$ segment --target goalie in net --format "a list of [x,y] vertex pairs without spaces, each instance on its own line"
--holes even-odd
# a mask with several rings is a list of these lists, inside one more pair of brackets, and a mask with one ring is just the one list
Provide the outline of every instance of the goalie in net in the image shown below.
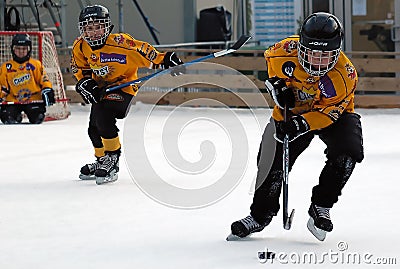
[[[41,106],[45,107],[45,116],[44,120],[53,120],[64,119],[68,117],[70,113],[64,89],[63,80],[58,61],[58,57],[52,33],[45,31],[39,32],[35,31],[23,32],[17,32],[8,31],[4,32],[0,32],[0,61],[3,65],[1,76],[3,81],[2,88],[6,90],[0,95],[2,99],[0,104],[3,111],[7,107],[12,107],[25,113],[31,122],[28,112],[24,111],[29,106],[36,107]],[[45,88],[52,88],[54,95],[54,104],[50,106],[45,106],[45,102],[48,102],[48,97],[42,97],[42,90]],[[24,45],[28,52],[26,55],[18,56],[18,51],[24,50],[23,46],[19,49],[19,45]],[[42,79],[37,73],[43,69],[45,83],[38,81]],[[33,64],[35,70],[31,70],[32,61],[37,61],[40,65]],[[11,89],[11,85],[14,90],[8,94]],[[22,63],[17,62],[23,59]],[[22,58],[18,60],[16,56]],[[17,45],[18,41],[22,43]],[[18,50],[14,50],[16,46]]]

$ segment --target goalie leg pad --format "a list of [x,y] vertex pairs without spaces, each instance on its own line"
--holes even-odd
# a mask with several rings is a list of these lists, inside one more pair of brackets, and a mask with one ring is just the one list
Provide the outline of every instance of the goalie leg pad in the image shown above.
[[44,104],[29,104],[24,107],[24,111],[28,118],[30,123],[35,124],[39,124],[43,122],[45,118],[45,115],[46,109]]
[[22,107],[17,105],[3,105],[2,107],[1,105],[0,117],[1,121],[5,124],[14,124],[21,123],[22,121],[22,117],[21,113],[22,111]]

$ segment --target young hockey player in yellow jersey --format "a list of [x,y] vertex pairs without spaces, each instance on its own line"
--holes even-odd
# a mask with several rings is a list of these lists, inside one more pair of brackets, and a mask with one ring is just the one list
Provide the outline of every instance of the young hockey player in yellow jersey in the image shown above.
[[1,107],[0,116],[1,121],[5,124],[21,123],[22,119],[22,111],[26,114],[30,123],[38,124],[42,123],[45,117],[46,107],[51,105],[55,102],[52,84],[49,80],[40,61],[30,57],[32,49],[32,43],[29,34],[17,34],[13,37],[11,47],[12,59],[2,64],[0,71],[0,83],[1,87],[0,98],[2,103]]
[[[83,166],[79,178],[84,179],[96,179],[97,185],[117,180],[117,175],[119,168],[119,157],[121,153],[121,147],[116,120],[126,117],[132,101],[138,90],[138,85],[129,86],[106,94],[104,89],[137,79],[137,69],[142,67],[153,68],[170,68],[183,63],[174,52],[160,53],[149,44],[135,39],[130,35],[123,33],[111,34],[112,26],[108,9],[100,5],[84,7],[79,16],[79,29],[81,36],[74,42],[71,61],[71,67],[77,81],[76,90],[82,97],[85,102],[92,104],[91,108],[88,133],[92,143],[97,160],[93,163]],[[182,72],[183,68],[179,67],[171,71],[172,76]]]
[[[256,183],[256,189],[250,209],[250,215],[231,224],[232,236],[245,237],[252,233],[262,231],[277,214],[280,208],[279,199],[281,192],[283,177],[283,148],[282,141],[285,134],[289,135],[289,171],[298,156],[307,148],[314,137],[318,136],[326,145],[326,163],[319,177],[319,184],[313,188],[309,210],[310,219],[306,227],[320,240],[324,240],[326,233],[332,231],[333,227],[330,217],[330,210],[337,201],[357,162],[363,161],[363,142],[360,116],[354,112],[354,94],[357,82],[357,74],[353,65],[341,50],[343,35],[343,29],[339,20],[331,14],[319,12],[307,17],[300,28],[300,36],[293,36],[276,43],[265,52],[268,74],[266,86],[276,104],[273,111],[272,119],[265,129],[257,158],[258,168]],[[284,121],[283,113],[285,106],[289,108],[287,120]],[[278,140],[276,144],[274,138]]]

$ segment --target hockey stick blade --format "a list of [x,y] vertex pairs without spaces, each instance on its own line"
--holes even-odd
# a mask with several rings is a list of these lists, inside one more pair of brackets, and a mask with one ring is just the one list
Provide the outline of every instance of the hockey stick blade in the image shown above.
[[[231,47],[225,50],[220,51],[212,54],[215,58],[226,55],[227,54],[231,53],[241,48],[251,37],[252,36],[246,35],[242,35]],[[206,56],[204,57],[209,57],[207,56]],[[214,58],[212,57],[211,57],[209,58]],[[211,56],[210,54],[209,56]]]
[[290,230],[294,215],[295,211],[295,209],[292,209],[290,216],[285,215],[287,216],[285,216],[284,225],[284,229],[289,230]]
[[[186,67],[194,64],[197,63],[205,61],[209,59],[220,57],[230,53],[234,52],[242,47],[251,37],[252,36],[247,35],[242,35],[230,48],[217,52],[208,55],[185,63],[181,65]],[[132,81],[128,82],[115,86],[106,89],[106,93],[111,92],[122,88],[141,83],[155,77],[169,73],[170,71],[169,69],[165,69],[157,72]]]
[[247,35],[242,35],[230,48],[230,49],[237,50],[241,48],[250,38],[251,40],[251,36]]

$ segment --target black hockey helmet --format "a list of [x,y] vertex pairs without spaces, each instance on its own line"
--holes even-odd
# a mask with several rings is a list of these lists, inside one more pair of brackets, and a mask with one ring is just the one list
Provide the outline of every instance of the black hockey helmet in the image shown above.
[[[17,34],[13,36],[11,46],[11,51],[14,62],[15,61],[19,63],[22,63],[30,59],[30,57],[32,49],[32,43],[29,35],[25,33],[24,34],[20,33],[22,34]],[[27,46],[28,48],[28,53],[23,57],[19,57],[15,54],[14,50],[14,46]]]
[[[340,53],[344,34],[342,25],[341,24],[337,17],[329,13],[322,12],[318,12],[312,14],[305,19],[300,29],[300,40],[298,44],[298,60],[308,74],[316,76],[322,76],[327,72],[333,68],[337,61]],[[312,55],[321,55],[321,52],[325,52],[322,57],[321,60],[325,57],[329,57],[329,64],[326,66],[325,64],[320,66],[315,64],[311,65],[308,58]]]
[[[80,33],[83,39],[93,48],[102,47],[105,43],[107,38],[111,32],[112,28],[109,12],[107,8],[103,6],[99,5],[95,5],[91,6],[88,6],[81,10],[79,17],[79,25],[78,25]],[[96,33],[100,30],[104,30],[102,34]]]

